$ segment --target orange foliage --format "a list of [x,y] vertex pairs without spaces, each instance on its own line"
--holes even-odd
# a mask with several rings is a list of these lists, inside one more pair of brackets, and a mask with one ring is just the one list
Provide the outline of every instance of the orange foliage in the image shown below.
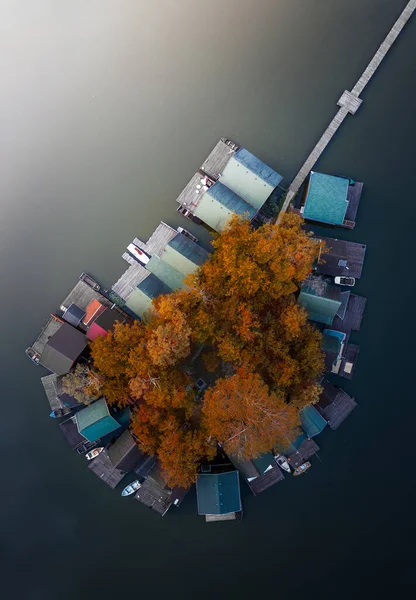
[[289,445],[290,441],[296,436],[296,428],[298,424],[298,411],[285,403],[283,395],[271,392],[258,374],[251,372],[247,366],[241,366],[233,377],[218,380],[215,386],[205,393],[203,411],[205,425],[209,434],[216,438],[224,447],[227,452],[238,457],[248,458],[255,457],[275,446]]

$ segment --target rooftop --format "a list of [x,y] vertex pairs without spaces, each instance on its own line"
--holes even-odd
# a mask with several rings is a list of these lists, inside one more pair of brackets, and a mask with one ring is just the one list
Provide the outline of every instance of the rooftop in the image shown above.
[[354,410],[357,405],[354,399],[349,396],[345,391],[340,388],[336,387],[326,380],[322,382],[323,391],[316,406],[326,420],[331,429],[336,430],[349,414]]
[[61,375],[68,373],[76,359],[77,359],[86,347],[88,342],[86,336],[81,332],[73,327],[68,323],[63,323],[47,342],[40,358],[40,364],[54,373]]
[[79,432],[90,441],[95,441],[114,431],[119,428],[119,424],[110,414],[105,399],[101,398],[80,411],[76,414],[76,418]]
[[319,449],[319,447],[314,440],[307,438],[304,434],[300,435],[284,453],[288,459],[289,462],[292,468],[296,468],[302,464],[314,455]]
[[348,197],[349,179],[319,173],[311,171],[310,177],[307,189],[303,215],[305,219],[336,225],[343,225],[348,206],[347,195]]
[[175,290],[184,287],[183,281],[184,279],[184,275],[170,264],[156,256],[153,256],[145,267],[164,284],[170,288],[170,290]]
[[323,417],[313,405],[308,405],[303,408],[300,412],[301,425],[304,430],[309,438],[311,438],[321,433],[327,424],[327,421]]
[[320,254],[321,262],[315,269],[320,273],[332,276],[349,276],[358,279],[361,277],[366,251],[366,245],[358,243],[324,237],[320,238],[325,244],[329,251]]
[[218,474],[199,474],[196,483],[198,508],[198,514],[202,515],[213,514],[226,514],[240,511],[242,507],[241,503],[240,490],[238,471],[230,471]]
[[75,417],[72,417],[60,423],[59,428],[60,426],[61,431],[69,445],[70,445],[71,449],[75,449],[79,446],[87,441],[86,438],[79,433]]
[[329,284],[323,281],[316,280],[315,286],[315,277],[305,282],[302,286],[298,299],[299,304],[306,309],[309,319],[318,322],[323,323],[327,325],[331,325],[337,313],[342,306],[341,289],[335,286]]
[[121,436],[111,445],[108,451],[109,457],[113,465],[122,471],[129,472],[140,468],[148,459],[150,458],[141,451],[134,439],[128,430],[125,430]]
[[351,331],[360,331],[361,324],[365,309],[367,300],[365,297],[354,294],[350,294],[343,318],[338,315],[333,320],[332,326],[339,331],[347,333]]

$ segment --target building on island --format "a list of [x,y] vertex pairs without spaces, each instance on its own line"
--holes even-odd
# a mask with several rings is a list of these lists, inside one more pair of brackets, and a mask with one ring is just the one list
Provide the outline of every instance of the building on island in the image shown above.
[[261,493],[272,486],[276,483],[283,480],[284,476],[282,471],[278,465],[272,453],[268,452],[263,454],[257,458],[253,459],[244,459],[233,456],[229,456],[232,463],[244,478],[254,495]]
[[203,222],[215,231],[222,231],[226,223],[232,215],[245,215],[252,221],[266,201],[282,180],[282,176],[268,166],[244,148],[225,138],[222,138],[178,197],[177,201],[180,205],[178,210],[186,216]]
[[336,430],[349,414],[356,408],[357,404],[354,399],[349,396],[345,391],[340,388],[335,386],[325,379],[321,384],[323,388],[320,398],[315,407],[322,415],[331,429]]
[[326,251],[321,253],[315,266],[315,271],[323,275],[328,275],[333,277],[340,276],[348,276],[357,279],[361,278],[366,251],[366,245],[353,242],[331,238],[323,237],[317,241],[325,243]]
[[355,225],[355,221],[363,186],[363,184],[347,178],[324,174],[311,171],[311,172],[300,201],[300,211],[305,220],[352,229]]
[[182,502],[188,490],[181,488],[170,488],[165,482],[159,462],[156,462],[149,472],[137,493],[135,494],[134,498],[157,512],[163,517],[172,505],[178,507]]
[[319,447],[313,439],[309,438],[302,432],[291,444],[284,452],[291,467],[295,469],[301,465],[319,451]]
[[327,422],[320,412],[312,405],[306,405],[300,412],[300,417],[302,428],[305,432],[308,438],[311,438],[321,433],[326,426]]
[[342,319],[344,317],[349,298],[350,292],[343,292],[341,288],[330,284],[325,280],[318,277],[309,277],[302,286],[298,299],[299,304],[307,311],[310,320],[327,325],[331,325],[337,315]]
[[238,470],[217,473],[202,473],[198,475],[196,483],[198,514],[204,515],[207,522],[217,521],[234,520],[241,518],[242,506]]
[[39,363],[56,375],[63,375],[69,372],[76,361],[85,349],[87,345],[88,341],[85,334],[66,322],[62,322],[61,325],[53,335],[48,339],[40,356]]
[[110,413],[106,402],[104,398],[102,398],[76,413],[75,417],[79,433],[89,441],[93,442],[106,436],[107,435],[120,428],[120,424]]

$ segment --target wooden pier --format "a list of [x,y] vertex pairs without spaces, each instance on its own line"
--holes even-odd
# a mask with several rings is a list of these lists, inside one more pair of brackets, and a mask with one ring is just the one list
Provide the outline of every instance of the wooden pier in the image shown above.
[[416,0],[409,0],[406,6],[372,59],[363,73],[351,91],[344,91],[337,103],[339,107],[338,111],[290,185],[285,199],[276,221],[278,224],[294,198],[308,175],[348,114],[354,115],[360,106],[362,102],[360,95],[372,77],[394,43],[402,30],[412,15],[416,8]]

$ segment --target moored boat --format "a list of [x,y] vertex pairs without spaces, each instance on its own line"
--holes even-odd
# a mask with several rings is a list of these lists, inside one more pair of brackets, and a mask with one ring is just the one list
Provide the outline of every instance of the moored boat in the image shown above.
[[312,466],[310,462],[308,461],[307,461],[295,469],[293,475],[296,476],[302,475],[304,473]]
[[97,457],[104,449],[104,447],[98,447],[100,448],[95,448],[87,453],[88,454],[85,454],[86,459],[89,461]]
[[121,494],[123,497],[128,496],[136,492],[141,486],[139,480],[135,480],[124,488]]
[[291,472],[290,466],[285,456],[281,454],[278,454],[274,456],[277,463],[279,466],[280,467],[287,472]]

